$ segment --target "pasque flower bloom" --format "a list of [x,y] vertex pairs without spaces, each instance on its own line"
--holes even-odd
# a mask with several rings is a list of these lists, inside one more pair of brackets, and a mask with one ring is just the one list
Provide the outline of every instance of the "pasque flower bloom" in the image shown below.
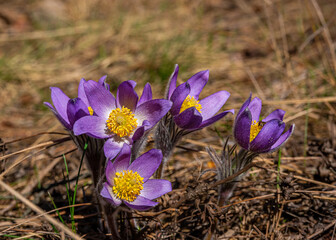
[[[51,97],[53,105],[47,102],[44,102],[45,105],[52,110],[52,111],[62,124],[66,128],[71,131],[75,122],[82,117],[94,114],[92,109],[89,104],[84,90],[84,86],[86,83],[86,79],[82,78],[79,85],[78,90],[78,98],[71,99],[60,89],[56,87],[51,87]],[[99,85],[105,88],[109,89],[109,85],[105,81],[107,76],[103,76],[98,82],[99,83],[93,81],[95,85]]]
[[290,136],[294,129],[294,124],[290,126],[289,130],[284,133],[285,127],[285,123],[282,121],[285,113],[285,111],[278,109],[269,114],[268,116],[260,121],[260,115],[262,104],[261,100],[256,97],[251,101],[251,95],[247,100],[242,106],[235,119],[234,126],[234,136],[238,144],[243,148],[250,151],[257,153],[264,153],[273,151],[280,147]]
[[131,208],[138,210],[146,210],[157,205],[159,203],[152,201],[152,200],[172,190],[171,184],[169,181],[161,179],[149,179],[160,165],[162,158],[161,150],[153,149],[145,153],[135,160],[130,165],[131,150],[129,145],[124,144],[119,154],[114,161],[108,161],[106,169],[106,178],[107,182],[104,183],[100,194],[114,206],[119,206],[122,202]]
[[73,130],[75,135],[86,134],[94,138],[107,139],[104,146],[104,150],[106,157],[111,158],[115,157],[120,151],[124,143],[131,145],[135,141],[140,139],[146,131],[153,127],[170,109],[172,104],[170,101],[163,99],[156,99],[152,100],[152,92],[149,84],[146,85],[140,98],[134,90],[136,83],[133,81],[126,81],[120,84],[118,88],[116,98],[104,87],[96,84],[92,81],[89,81],[83,86],[89,103],[96,115],[82,117],[75,122]]
[[177,126],[183,129],[194,130],[203,128],[221,119],[228,113],[234,113],[233,109],[215,115],[222,107],[228,99],[230,95],[227,91],[219,91],[199,101],[199,96],[202,90],[208,81],[209,75],[209,70],[199,72],[194,75],[184,83],[176,87],[176,82],[179,69],[177,64],[171,77],[167,94],[167,99],[170,99],[173,103],[172,107],[170,111]]

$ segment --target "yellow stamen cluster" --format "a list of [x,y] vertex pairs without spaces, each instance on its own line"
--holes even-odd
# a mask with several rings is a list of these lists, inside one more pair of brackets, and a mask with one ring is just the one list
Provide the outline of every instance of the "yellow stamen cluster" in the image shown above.
[[183,101],[180,111],[180,113],[189,108],[194,107],[200,112],[201,112],[202,107],[200,103],[199,105],[199,101],[189,95],[188,95],[184,101]]
[[90,114],[90,116],[92,116],[94,112],[92,108],[92,106],[91,108],[89,105],[88,110]]
[[116,173],[116,177],[114,179],[114,185],[112,189],[114,194],[121,200],[125,200],[129,202],[133,202],[137,197],[140,193],[140,192],[143,188],[143,178],[136,172],[131,171],[133,170],[123,170],[122,172],[118,172]]
[[263,127],[264,123],[262,122],[258,122],[255,120],[253,121],[252,122],[250,132],[250,142],[252,142],[256,137],[259,133]]
[[119,108],[112,110],[106,122],[107,126],[107,127],[111,132],[116,134],[120,137],[122,137],[129,136],[137,126],[137,120],[131,110],[123,106],[121,109]]

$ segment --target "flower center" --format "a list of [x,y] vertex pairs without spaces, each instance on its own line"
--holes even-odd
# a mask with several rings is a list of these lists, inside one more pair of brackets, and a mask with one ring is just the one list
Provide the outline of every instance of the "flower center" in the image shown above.
[[107,128],[112,132],[116,134],[120,137],[129,136],[137,126],[137,120],[131,110],[123,106],[122,109],[118,108],[112,110],[106,122],[107,122]]
[[252,142],[256,137],[259,133],[263,127],[265,123],[261,121],[259,122],[258,123],[255,119],[253,122],[252,120],[252,123],[250,131],[250,142]]
[[123,170],[122,172],[118,172],[116,173],[116,177],[114,179],[114,185],[112,189],[114,194],[120,199],[132,202],[136,199],[140,192],[143,188],[143,178],[136,172],[131,171],[133,170]]
[[92,106],[91,108],[89,105],[88,110],[90,114],[90,116],[92,116],[94,112],[92,108]]
[[180,111],[180,113],[189,108],[194,107],[201,113],[202,106],[201,105],[200,103],[199,105],[199,101],[189,95],[188,95],[184,101],[183,101]]

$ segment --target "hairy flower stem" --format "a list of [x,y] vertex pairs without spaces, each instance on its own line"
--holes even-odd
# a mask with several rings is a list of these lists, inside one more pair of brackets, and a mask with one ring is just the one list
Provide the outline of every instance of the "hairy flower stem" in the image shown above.
[[147,131],[140,139],[134,142],[132,146],[131,161],[132,163],[136,158],[140,157],[139,156],[145,148],[147,144],[148,138],[148,134],[149,136],[150,131]]
[[[209,147],[206,149],[211,159],[215,164],[217,172],[217,179],[220,183],[223,179],[227,179],[233,176],[238,172],[248,166],[258,154],[249,151],[242,148],[238,153],[236,151],[237,143],[230,147],[228,144],[230,138],[227,138],[224,144],[222,152],[220,156],[218,156],[216,151],[213,148]],[[229,199],[232,195],[234,190],[239,182],[246,172],[244,172],[234,177],[231,181],[229,181],[218,185],[218,205],[223,206]]]
[[168,161],[170,157],[170,155],[168,156],[163,156],[162,162],[161,163],[159,167],[156,172],[156,176],[154,176],[158,179],[159,179],[163,178],[164,174],[164,172],[165,166]]
[[[231,152],[223,153],[227,150],[223,150],[222,160],[225,161],[230,161],[228,169],[224,169],[226,170],[224,175],[219,180],[232,176],[235,172],[239,171],[247,165],[249,165],[258,154],[253,153],[248,151],[249,150],[241,149],[232,159],[231,156]],[[229,200],[233,193],[237,185],[237,184],[243,177],[247,172],[247,171],[243,173],[234,178],[233,181],[227,183],[219,186],[219,191],[218,206],[222,206],[227,203],[228,199]]]
[[97,203],[99,214],[100,212],[104,220],[104,224],[100,223],[101,225],[102,231],[105,227],[106,231],[103,232],[107,232],[111,234],[109,238],[110,239],[115,240],[119,240],[121,239],[118,231],[117,222],[118,214],[121,208],[112,206],[111,204],[100,197],[99,192],[101,192],[103,186],[103,182],[105,178],[105,174],[103,174],[100,179],[99,179],[94,191]]
[[171,156],[175,147],[183,135],[184,131],[179,129],[178,128],[169,114],[168,114],[164,117],[163,117],[156,127],[154,137],[155,146],[156,148],[161,150],[162,152],[163,158],[161,164],[156,172],[156,178],[158,179],[163,178],[164,174],[164,171],[165,167]]
[[[210,157],[215,164],[217,169],[217,182],[211,185],[210,185],[209,189],[213,187],[218,186],[218,200],[217,204],[220,208],[225,205],[232,195],[238,183],[247,172],[254,165],[252,162],[253,160],[258,154],[250,152],[242,148],[236,155],[235,151],[236,145],[230,148],[228,145],[228,138],[224,145],[224,147],[221,156],[219,157],[214,149],[210,148],[210,147],[206,149]],[[216,239],[215,232],[218,221],[216,218],[210,229],[203,239],[208,240]]]
[[[97,212],[101,213],[104,219],[104,227],[101,221],[100,224],[101,229],[106,228],[110,233],[114,233],[114,237],[116,231],[117,233],[116,226],[116,222],[115,217],[111,215],[111,210],[109,204],[105,203],[105,201],[99,197],[100,183],[104,172],[105,166],[106,158],[103,151],[104,140],[92,138],[85,135],[76,136],[71,133],[70,134],[78,148],[84,155],[84,159],[86,164],[88,168],[91,173],[93,184],[95,190],[94,193],[95,202],[97,202]],[[85,151],[85,145],[87,141],[87,148]]]
[[99,199],[100,206],[102,206],[103,212],[102,210],[102,214],[104,218],[105,227],[111,235],[110,234],[110,239],[113,240],[120,240],[121,238],[118,231],[117,223],[117,219],[119,211],[118,207],[116,208],[113,207],[103,199]]
[[106,158],[103,152],[103,150],[104,140],[100,139],[96,139],[91,137],[85,137],[85,135],[76,136],[72,134],[71,135],[71,136],[73,140],[81,152],[83,152],[86,141],[87,141],[88,145],[88,146],[85,152],[85,162],[92,175],[93,183],[95,189],[97,185],[102,174],[104,170]]

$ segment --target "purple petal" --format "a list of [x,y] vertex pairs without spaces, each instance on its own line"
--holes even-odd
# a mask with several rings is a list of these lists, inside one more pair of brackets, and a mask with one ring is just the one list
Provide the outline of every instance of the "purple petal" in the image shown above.
[[132,170],[134,172],[138,172],[139,175],[144,178],[143,181],[146,182],[153,174],[157,169],[161,163],[162,158],[162,154],[160,150],[156,149],[152,149],[147,152],[143,154],[139,157],[129,166],[128,170]]
[[109,91],[110,91],[110,85],[106,83],[106,81],[107,75],[105,75],[99,79],[98,83],[103,86],[103,87]]
[[200,112],[194,107],[193,107],[186,109],[186,110],[179,114],[174,117],[174,121],[180,128],[187,129],[194,129],[199,127],[202,122],[202,117]]
[[232,110],[228,110],[221,113],[205,121],[203,121],[197,129],[201,129],[210,125],[219,120],[225,116],[229,113],[235,114],[234,113],[234,109],[230,109]]
[[269,151],[273,151],[279,148],[280,147],[286,142],[293,132],[295,127],[295,124],[291,125],[291,126],[288,131],[281,135],[279,139],[274,143]]
[[261,121],[266,122],[267,122],[273,119],[277,119],[282,121],[285,114],[285,111],[280,109],[276,109],[265,118]]
[[105,81],[106,81],[107,75],[105,75],[101,77],[98,81],[98,82],[100,85],[104,85]]
[[250,137],[251,121],[252,117],[250,112],[249,109],[246,108],[245,110],[238,115],[237,116],[235,120],[234,127],[234,135],[235,139],[239,145],[245,149],[249,149]]
[[112,188],[108,185],[109,184],[105,182],[102,189],[100,193],[101,196],[105,198],[105,200],[112,204],[114,206],[118,206],[123,202],[117,198],[116,198],[112,192]]
[[[114,185],[114,179],[117,171],[116,170],[111,160],[108,160],[107,163],[105,170],[106,179],[109,185]],[[127,170],[127,167],[126,168]]]
[[116,141],[115,142],[113,137],[112,137],[107,140],[106,141],[104,145],[104,152],[105,156],[109,159],[112,159],[116,157],[121,150],[125,142]]
[[171,101],[164,99],[153,99],[155,100],[150,100],[142,104],[136,109],[135,113],[135,117],[138,121],[138,123],[143,124],[143,121],[147,120],[149,124],[150,125],[146,124],[145,130],[149,129],[150,128],[156,124],[163,116],[167,114],[167,112],[171,109],[172,103]]
[[148,199],[152,200],[161,196],[171,191],[172,189],[171,182],[167,181],[169,180],[159,179],[149,179],[148,181],[143,184],[143,190],[141,190],[140,196],[144,197]]
[[60,117],[64,119],[65,121],[69,123],[69,120],[67,114],[67,105],[70,98],[66,95],[63,92],[63,91],[56,87],[50,87],[51,91],[51,98],[56,110]]
[[259,133],[256,137],[250,144],[250,150],[254,152],[262,152],[271,148],[271,147],[279,138],[283,132],[285,128],[285,123],[276,119],[273,119],[265,124]]
[[197,98],[198,100],[199,95],[206,84],[207,84],[209,76],[209,72],[207,69],[206,71],[202,71],[197,73],[190,78],[187,82],[190,86],[190,90],[191,89],[189,94],[191,97],[194,96],[196,100]]
[[56,112],[56,111],[52,105],[53,104],[51,104],[48,102],[44,102],[42,103],[54,112]]
[[107,164],[105,172],[106,174],[106,178],[109,184],[112,186],[114,185],[114,180],[116,172],[122,172],[123,170],[127,170],[128,167],[130,163],[131,149],[129,145],[125,144],[124,144],[120,151],[120,149],[119,148],[120,153],[119,154],[113,162],[111,160],[114,158],[108,158],[109,160]]
[[199,103],[202,107],[201,112],[202,118],[203,116],[203,121],[204,121],[210,118],[216,114],[226,102],[230,95],[230,93],[226,91],[220,91],[218,92],[213,94],[199,101]]
[[135,141],[140,139],[144,134],[145,130],[145,126],[141,126],[137,128],[132,137],[132,140]]
[[136,85],[136,82],[132,80],[128,80],[125,82],[129,82],[127,83],[131,84],[131,85],[134,89]]
[[179,114],[182,104],[190,92],[190,86],[188,83],[184,83],[180,85],[179,85],[172,94],[171,98],[170,99],[173,103],[173,104],[171,108],[171,113],[172,115],[176,115]]
[[251,101],[252,93],[250,93],[250,95],[248,99],[244,102],[237,115],[236,118],[237,119],[240,114],[247,108]]
[[60,116],[51,104],[47,102],[44,102],[44,103],[54,114],[64,127],[68,129],[68,130],[72,130],[72,126],[64,119]]
[[152,100],[152,92],[151,87],[149,83],[147,83],[144,88],[141,96],[137,104],[138,106],[142,104],[147,101]]
[[69,119],[70,125],[72,125],[79,119],[85,116],[91,115],[90,114],[86,105],[80,98],[75,98],[77,99],[71,99],[68,101],[67,108],[67,114]]
[[135,141],[139,140],[144,134],[146,130],[150,129],[153,126],[148,122],[150,121],[144,120],[142,124],[142,126],[141,126],[137,129],[132,137],[132,140]]
[[157,205],[159,203],[155,202],[154,202],[146,198],[139,196],[132,202],[122,201],[129,207],[140,211],[144,211],[149,209]]
[[258,122],[259,122],[259,118],[262,106],[262,104],[261,100],[257,97],[255,97],[250,103],[248,107],[251,113],[252,117],[252,121],[254,121],[254,120]]
[[73,129],[75,135],[87,134],[88,135],[95,138],[101,138],[99,139],[111,137],[109,136],[111,135],[106,134],[106,120],[100,117],[94,116],[87,116],[81,118],[75,122]]
[[116,102],[114,96],[106,89],[103,86],[92,80],[90,80],[84,84],[85,93],[88,98],[89,104],[97,115],[107,119],[111,111],[116,108]]
[[179,70],[179,66],[176,64],[175,63],[175,68],[173,72],[170,77],[169,81],[168,82],[168,86],[169,86],[167,94],[166,99],[170,99],[173,93],[176,88],[177,77],[178,75]]
[[133,113],[137,105],[138,100],[138,96],[134,90],[134,88],[130,82],[129,81],[125,81],[119,85],[117,92],[117,107],[121,108],[123,106],[129,109],[130,109]]
[[82,99],[82,100],[86,105],[87,107],[91,106],[89,104],[89,102],[86,95],[84,86],[86,83],[86,81],[83,77],[80,81],[78,88],[78,98]]

